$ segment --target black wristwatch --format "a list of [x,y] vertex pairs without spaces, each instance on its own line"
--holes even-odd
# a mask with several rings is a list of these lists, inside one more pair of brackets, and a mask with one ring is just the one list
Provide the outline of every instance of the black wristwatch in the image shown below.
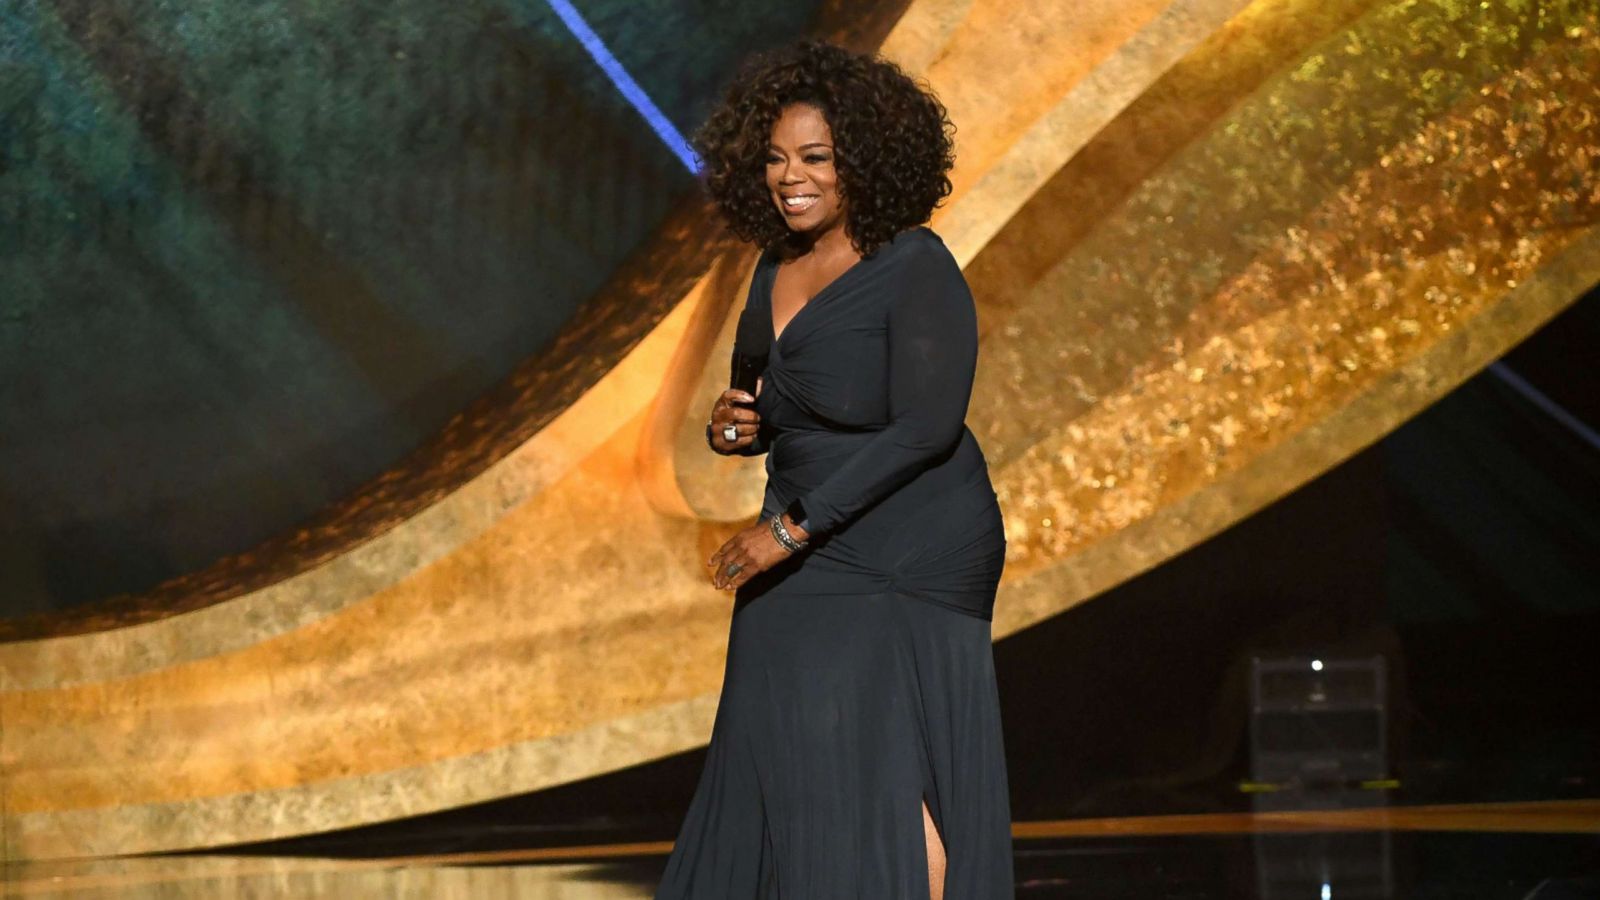
[[713,439],[713,422],[708,421],[705,429],[706,441],[709,447],[714,451],[717,451]]

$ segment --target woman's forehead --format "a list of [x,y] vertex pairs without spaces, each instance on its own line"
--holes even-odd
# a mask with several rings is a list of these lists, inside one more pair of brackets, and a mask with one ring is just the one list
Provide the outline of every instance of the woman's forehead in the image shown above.
[[831,130],[821,110],[812,105],[804,103],[793,103],[784,108],[779,118],[773,125],[772,138],[775,143],[792,142],[799,144],[811,141],[820,141],[826,144],[831,144]]

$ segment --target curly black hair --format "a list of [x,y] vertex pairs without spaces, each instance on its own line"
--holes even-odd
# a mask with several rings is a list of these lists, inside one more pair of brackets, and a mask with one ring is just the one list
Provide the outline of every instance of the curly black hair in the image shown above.
[[925,223],[953,189],[947,174],[954,164],[954,131],[945,107],[926,85],[878,54],[863,55],[821,40],[805,39],[752,56],[743,63],[719,103],[691,139],[702,162],[706,187],[734,235],[767,249],[787,241],[792,235],[768,194],[764,173],[771,133],[784,107],[804,102],[820,109],[831,130],[841,195],[847,199],[845,230],[857,250],[866,256],[904,230]]

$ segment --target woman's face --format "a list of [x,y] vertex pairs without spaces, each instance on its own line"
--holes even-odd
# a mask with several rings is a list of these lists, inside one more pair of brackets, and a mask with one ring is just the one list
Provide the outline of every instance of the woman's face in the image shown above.
[[831,131],[821,111],[811,104],[795,103],[784,108],[772,131],[766,168],[766,182],[773,202],[792,231],[820,234],[844,222],[845,201],[840,192]]

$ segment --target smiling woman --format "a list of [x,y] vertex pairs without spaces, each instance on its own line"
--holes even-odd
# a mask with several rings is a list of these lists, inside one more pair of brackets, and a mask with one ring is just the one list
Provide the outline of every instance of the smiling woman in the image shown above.
[[734,232],[763,245],[745,311],[772,323],[768,363],[751,409],[742,391],[726,391],[712,411],[712,448],[724,454],[769,453],[761,520],[730,539],[707,560],[714,585],[736,590],[725,677],[706,765],[656,897],[725,900],[778,896],[804,898],[1004,897],[1012,894],[1009,801],[989,626],[1006,548],[1000,510],[977,439],[965,424],[978,350],[975,304],[958,264],[939,236],[923,224],[950,190],[951,126],[940,102],[892,63],[809,40],[750,64],[696,139],[709,163],[708,185]]
[[[864,255],[913,224],[926,221],[953,189],[947,174],[954,164],[954,127],[945,108],[927,86],[892,64],[842,52],[790,50],[751,58],[732,83],[735,87],[712,112],[694,138],[708,188],[732,233],[763,248],[783,243],[789,251],[800,251],[829,229],[818,229],[825,217],[837,224],[827,208],[812,213],[801,223],[773,212],[782,202],[779,168],[800,167],[793,184],[826,199],[823,180],[808,183],[802,178],[832,172],[839,203],[855,207],[842,225]],[[811,141],[827,146],[810,161],[796,155]]]
[[783,286],[773,285],[772,316],[775,341],[802,306],[861,259],[839,226],[845,220],[846,204],[840,193],[832,134],[822,110],[806,102],[787,105],[775,126],[766,171],[767,184],[792,232],[823,236],[832,240],[815,240],[809,250],[784,268]]
[[785,108],[774,130],[766,171],[768,186],[780,202],[781,210],[790,220],[791,227],[810,229],[836,224],[843,207],[838,190],[838,178],[831,132],[822,110],[811,104],[795,103]]

